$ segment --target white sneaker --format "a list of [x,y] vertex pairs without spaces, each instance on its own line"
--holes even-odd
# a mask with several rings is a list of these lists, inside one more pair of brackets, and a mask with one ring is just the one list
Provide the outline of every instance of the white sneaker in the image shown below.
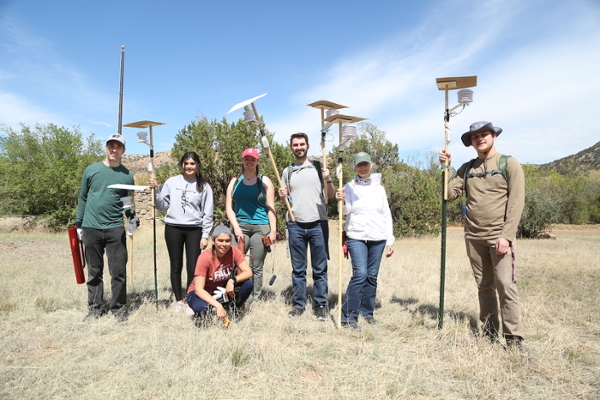
[[183,302],[176,302],[174,308],[175,312],[179,312],[177,313],[184,311],[186,308],[187,307],[189,308],[187,304]]
[[195,315],[195,313],[193,309],[190,308],[188,304],[185,304],[185,313],[186,315],[191,316]]

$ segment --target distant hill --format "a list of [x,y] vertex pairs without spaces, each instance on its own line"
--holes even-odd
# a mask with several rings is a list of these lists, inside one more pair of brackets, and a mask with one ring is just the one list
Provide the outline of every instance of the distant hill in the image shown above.
[[[600,141],[589,148],[581,151],[574,155],[569,156],[538,166],[541,172],[548,172],[553,170],[561,174],[566,174],[577,171],[583,172],[600,171]],[[135,173],[145,171],[149,160],[149,155],[131,155],[125,154],[123,157],[123,164]],[[154,163],[156,168],[160,167],[163,163],[171,161],[171,151],[157,152],[154,158]],[[309,159],[320,159],[320,156],[310,156]]]
[[553,161],[549,163],[540,165],[540,170],[545,171],[555,170],[557,172],[564,175],[569,173],[578,171],[581,172],[600,171],[600,142],[599,142],[589,148],[581,151],[574,155],[569,156]]
[[[143,172],[147,170],[147,166],[150,159],[149,155],[139,155],[135,154],[131,155],[125,154],[123,157],[123,164],[130,170],[135,173],[139,172]],[[154,164],[155,168],[160,167],[163,163],[171,161],[171,151],[165,151],[163,152],[155,153],[154,160]]]

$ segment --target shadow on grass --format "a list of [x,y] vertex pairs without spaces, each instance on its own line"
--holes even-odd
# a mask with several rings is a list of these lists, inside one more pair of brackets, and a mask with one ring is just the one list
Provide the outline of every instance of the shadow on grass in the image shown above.
[[[284,300],[285,304],[292,305],[293,303],[293,289],[291,285],[289,285],[280,293]],[[327,302],[329,310],[336,308],[339,302],[338,294],[329,294]],[[307,308],[309,305],[314,308],[314,304],[311,304],[313,296],[313,286],[308,284],[307,289]],[[376,299],[375,309],[378,309],[382,307],[381,301],[378,299]],[[342,297],[342,305],[346,300],[346,294],[344,293]]]
[[[419,304],[419,300],[413,297],[405,298],[399,298],[394,296],[390,302],[398,304],[402,307],[402,309],[407,311],[414,316],[425,316],[437,320],[439,316],[439,307],[431,304]],[[444,317],[452,319],[459,323],[467,322],[470,331],[472,335],[477,336],[479,335],[479,323],[478,319],[467,313],[450,310],[444,310]]]
[[128,307],[130,312],[138,310],[144,303],[158,304],[158,308],[168,308],[173,302],[172,298],[166,299],[159,299],[157,303],[155,291],[153,290],[144,290],[142,291],[133,291],[128,294]]
[[268,288],[264,288],[263,286],[260,296],[258,298],[259,301],[269,301],[273,300],[277,297],[276,292]]
[[[293,303],[293,290],[292,285],[288,285],[284,290],[282,290],[280,294],[284,298],[284,303],[291,306]],[[313,285],[307,285],[307,300],[306,307],[309,308],[314,309],[315,306],[312,301],[313,297]],[[327,302],[329,309],[335,308],[338,303],[338,298],[337,294],[329,294],[328,297]]]

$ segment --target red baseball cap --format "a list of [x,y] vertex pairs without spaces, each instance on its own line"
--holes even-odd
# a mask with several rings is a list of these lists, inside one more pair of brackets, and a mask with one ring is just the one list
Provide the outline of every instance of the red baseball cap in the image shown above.
[[259,159],[259,152],[255,149],[251,148],[247,148],[249,149],[244,150],[241,156],[242,159],[248,157],[252,157],[256,159]]

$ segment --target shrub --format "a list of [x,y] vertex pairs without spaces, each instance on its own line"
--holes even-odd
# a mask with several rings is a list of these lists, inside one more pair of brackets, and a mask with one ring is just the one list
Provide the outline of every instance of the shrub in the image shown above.
[[3,200],[0,206],[0,213],[7,215],[26,216],[24,215],[47,216],[52,219],[51,226],[55,229],[64,228],[68,223],[73,221],[78,200],[81,177],[85,168],[89,165],[100,160],[102,155],[101,142],[94,139],[93,135],[84,142],[79,127],[65,128],[50,124],[31,127],[22,124],[19,132],[3,125],[1,129],[6,135],[0,138],[0,196]]
[[550,230],[551,224],[556,222],[559,214],[559,207],[555,199],[545,191],[539,188],[527,186],[525,196],[525,203],[523,212],[517,233],[517,237],[522,238],[537,238],[541,234]]

